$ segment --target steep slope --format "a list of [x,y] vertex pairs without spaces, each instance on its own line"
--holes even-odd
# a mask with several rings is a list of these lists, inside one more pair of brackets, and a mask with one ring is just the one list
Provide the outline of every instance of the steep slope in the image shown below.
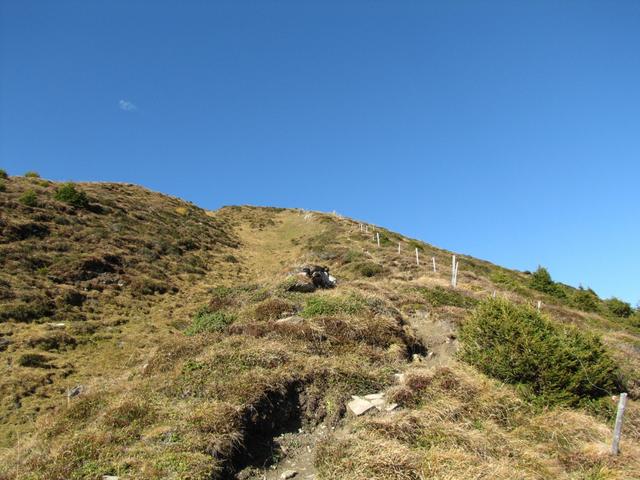
[[131,185],[113,184],[83,184],[78,187],[88,195],[89,204],[79,207],[55,199],[57,184],[36,178],[14,177],[4,182],[5,190],[0,193],[0,342],[3,359],[0,374],[0,420],[4,425],[0,444],[5,444],[40,412],[64,401],[64,392],[89,379],[105,375],[137,354],[141,345],[155,337],[153,322],[191,294],[191,285],[209,274],[209,266],[217,262],[216,276],[234,272],[235,266],[223,260],[238,246],[237,240],[222,223],[193,205]]
[[[58,261],[67,264],[75,257],[114,255],[129,258],[118,271],[63,282],[47,276],[21,289],[37,270],[23,265],[46,250],[43,246],[71,231],[48,225],[48,234],[20,239],[3,237],[2,248],[15,252],[1,275],[10,292],[32,293],[46,285],[56,306],[71,287],[95,300],[64,309],[86,318],[58,317],[58,310],[26,323],[7,316],[1,329],[9,341],[5,377],[33,381],[56,372],[15,402],[5,398],[2,408],[6,447],[0,459],[0,478],[98,478],[108,474],[128,478],[230,478],[281,474],[269,466],[307,461],[304,473],[319,478],[515,478],[568,478],[637,478],[640,474],[640,416],[635,400],[629,403],[622,456],[608,456],[612,402],[601,410],[538,407],[512,387],[488,378],[456,358],[458,328],[477,304],[494,295],[522,305],[542,302],[542,310],[556,325],[574,325],[603,336],[612,355],[620,361],[627,387],[634,390],[640,371],[640,335],[631,321],[610,316],[604,302],[592,298],[587,310],[576,308],[583,291],[556,284],[540,292],[530,274],[510,271],[461,254],[457,289],[450,286],[451,253],[381,228],[332,215],[288,209],[229,207],[208,214],[187,204],[131,186],[81,185],[98,209],[80,211],[51,200],[58,185],[13,177],[3,198],[3,234],[21,224],[42,222],[41,215],[53,213],[100,232],[109,240],[98,250],[78,241],[70,242],[73,255]],[[123,231],[102,232],[119,210],[129,217],[127,230],[152,231],[151,240],[181,241],[192,227],[193,248],[188,251],[167,249],[164,255],[142,259],[136,256],[147,244],[124,250]],[[336,289],[307,293],[289,292],[292,272],[309,263],[327,264],[340,281]],[[20,365],[19,356],[42,351],[41,344],[28,341],[56,331],[49,323],[66,323],[60,332],[78,339],[75,347],[46,351],[49,365]],[[345,409],[351,395],[364,395],[384,390],[401,408],[355,419]],[[144,296],[134,280],[142,276],[169,286]],[[39,207],[22,207],[16,199],[29,188],[38,189]],[[198,271],[182,271],[191,255],[199,257]],[[96,295],[94,288],[110,277],[116,281]],[[67,399],[67,389],[82,384],[81,393]],[[14,294],[3,305],[15,305],[25,300]],[[59,264],[50,258],[46,269],[58,272]],[[150,203],[162,213],[149,216]],[[399,385],[394,374],[405,374]],[[91,324],[93,332],[78,329]]]

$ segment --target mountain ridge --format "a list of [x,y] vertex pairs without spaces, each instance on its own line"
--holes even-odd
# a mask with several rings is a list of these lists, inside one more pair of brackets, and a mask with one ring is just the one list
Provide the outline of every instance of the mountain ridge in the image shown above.
[[[0,421],[4,426],[1,478],[99,478],[104,474],[127,478],[234,478],[238,473],[254,474],[266,465],[278,465],[286,456],[280,436],[294,435],[296,429],[319,433],[321,427],[341,433],[313,440],[315,474],[322,478],[470,478],[478,465],[497,471],[495,478],[508,478],[509,469],[516,468],[527,478],[576,478],[586,472],[630,479],[640,470],[637,449],[629,446],[623,463],[600,453],[607,436],[604,418],[578,409],[536,411],[512,387],[492,380],[457,359],[458,330],[475,306],[496,295],[518,305],[541,306],[543,313],[559,326],[572,326],[599,335],[621,367],[626,385],[635,399],[640,369],[640,335],[632,317],[614,316],[610,305],[590,292],[559,284],[543,274],[513,271],[460,253],[459,286],[451,288],[451,253],[380,227],[331,214],[273,207],[229,206],[209,212],[187,202],[128,184],[79,183],[71,185],[89,199],[81,207],[55,199],[63,184],[32,177],[8,177],[0,194],[0,306],[4,364]],[[350,420],[345,403],[352,396],[381,390],[404,401],[398,414]],[[324,263],[338,279],[338,288],[306,294],[287,291],[301,265]],[[640,415],[632,399],[627,426],[629,438],[640,439]],[[558,430],[578,438],[576,445],[558,445],[549,435]],[[423,433],[430,428],[458,432],[453,443]],[[503,399],[514,410],[499,421],[494,414]],[[393,373],[406,372],[409,386],[394,386]],[[496,434],[507,445],[502,452],[490,450]],[[440,418],[434,409],[454,407],[463,409]],[[446,477],[446,465],[454,461],[459,473]],[[561,430],[569,418],[580,432]],[[416,265],[415,248],[426,262]],[[397,431],[392,436],[362,432]],[[357,459],[350,464],[339,449]],[[406,462],[392,469],[398,455]],[[538,430],[543,439],[531,440]]]

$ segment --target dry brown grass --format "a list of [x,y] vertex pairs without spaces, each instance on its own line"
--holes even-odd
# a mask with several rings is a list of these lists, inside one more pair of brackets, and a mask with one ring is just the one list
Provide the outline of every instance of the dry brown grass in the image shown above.
[[[19,238],[1,242],[0,303],[13,306],[31,298],[54,310],[53,317],[28,323],[10,321],[0,324],[0,338],[11,341],[5,353],[12,360],[1,372],[3,449],[0,453],[0,479],[43,479],[96,478],[109,473],[132,479],[219,479],[243,447],[252,445],[249,432],[258,427],[273,430],[268,417],[287,423],[290,406],[298,405],[302,423],[341,426],[348,397],[389,388],[395,372],[404,370],[419,341],[407,319],[418,311],[454,325],[465,320],[469,305],[448,294],[435,299],[424,293],[448,288],[450,253],[382,230],[387,241],[379,249],[353,220],[293,210],[233,207],[206,213],[181,201],[126,185],[82,184],[93,203],[102,205],[103,212],[79,211],[49,200],[55,184],[11,177],[0,197],[3,207],[0,227]],[[320,445],[316,459],[321,479],[604,478],[638,478],[638,447],[629,440],[640,440],[640,412],[634,400],[629,405],[622,456],[614,460],[605,454],[610,426],[584,412],[565,410],[536,411],[514,392],[455,362],[450,370],[409,369],[406,386],[392,388],[388,394],[404,408],[392,415],[358,421],[354,429]],[[538,298],[527,288],[525,274],[509,273],[509,285],[490,279],[495,266],[461,255],[459,290],[465,298],[483,299],[495,290],[517,302],[533,302]],[[628,378],[638,379],[637,334],[613,320],[552,303],[550,310],[555,319],[607,334],[619,358],[628,357]],[[327,264],[340,281],[338,289],[307,294],[285,292],[281,285],[292,271],[306,263]],[[204,307],[233,314],[236,322],[215,333],[184,335],[195,312]],[[26,352],[51,356],[52,369],[17,367],[16,360]],[[358,260],[383,265],[383,272],[367,278],[351,265]],[[25,207],[16,200],[25,189],[37,190],[38,208]],[[65,390],[81,383],[85,388],[80,395],[66,402]],[[291,313],[302,314],[303,321],[279,324],[276,320]],[[50,269],[65,280],[61,285],[49,279],[42,268]],[[421,247],[422,267],[416,267],[412,248]],[[438,273],[430,272],[430,256],[437,258]],[[64,320],[64,329],[48,324]],[[170,288],[161,294],[162,281]],[[127,281],[118,288],[118,277]]]

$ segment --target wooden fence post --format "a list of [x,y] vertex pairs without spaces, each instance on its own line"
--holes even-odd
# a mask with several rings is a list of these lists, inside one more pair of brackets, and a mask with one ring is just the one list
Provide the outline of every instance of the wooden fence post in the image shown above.
[[435,274],[436,272],[436,264],[435,257],[432,257],[433,271]]
[[398,254],[402,253],[401,252],[401,244],[399,241],[398,246]]
[[617,413],[614,430],[611,451],[612,455],[618,455],[620,450],[619,447],[621,436],[624,412],[625,410],[627,398],[627,393],[621,393],[618,405]]
[[416,263],[418,267],[420,265],[419,260],[419,254],[417,246],[415,249]]
[[377,246],[380,247],[380,237],[378,232],[376,232],[376,234]]
[[456,256],[454,254],[452,257],[452,271],[451,284],[453,288],[456,288],[457,284],[458,263],[456,260]]

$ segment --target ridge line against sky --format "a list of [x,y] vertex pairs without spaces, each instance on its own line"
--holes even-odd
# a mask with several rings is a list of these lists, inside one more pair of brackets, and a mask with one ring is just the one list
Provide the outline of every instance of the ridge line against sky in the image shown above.
[[441,247],[523,270],[545,265],[557,281],[594,288],[602,297],[618,296],[635,305],[640,299],[638,239],[640,235],[640,54],[640,1],[440,2],[293,2],[224,1],[210,2],[86,2],[77,0],[16,2],[0,0],[0,166],[14,175],[37,169],[44,177],[61,180],[126,181],[185,198],[208,209],[227,204],[279,205],[337,212],[375,223]]

